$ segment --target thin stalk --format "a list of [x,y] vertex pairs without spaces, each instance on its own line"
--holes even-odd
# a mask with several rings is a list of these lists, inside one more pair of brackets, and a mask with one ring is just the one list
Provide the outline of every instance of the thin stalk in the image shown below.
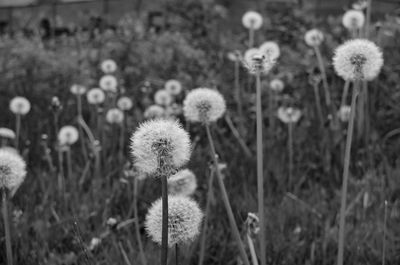
[[177,243],[175,245],[175,265],[179,265],[179,247]]
[[255,29],[251,28],[249,30],[249,49],[253,47],[254,45],[254,30]]
[[7,261],[7,265],[13,265],[13,256],[12,251],[11,236],[9,219],[8,210],[8,199],[7,192],[5,188],[3,188],[2,191],[2,211],[4,226],[5,235],[6,247]]
[[239,251],[243,261],[245,265],[250,265],[246,252],[242,243],[241,238],[232,210],[229,200],[228,196],[223,180],[222,175],[219,169],[218,164],[218,157],[216,153],[214,143],[210,131],[209,124],[205,124],[206,131],[211,151],[211,153],[219,185],[221,190],[223,202],[227,212],[232,232],[238,245]]
[[58,188],[61,202],[62,206],[62,209],[64,209],[65,203],[66,194],[65,193],[65,179],[64,175],[63,158],[63,153],[61,149],[63,147],[59,146],[58,149]]
[[359,81],[355,81],[353,90],[352,95],[350,118],[348,124],[346,144],[345,151],[344,163],[343,176],[342,190],[341,199],[340,218],[339,225],[338,251],[337,262],[338,265],[343,265],[344,246],[345,236],[345,223],[346,201],[347,192],[348,184],[349,172],[351,149],[352,138],[353,136],[354,124],[356,108],[357,96],[359,92]]
[[125,126],[125,113],[124,115],[124,119],[121,124],[120,128],[119,143],[119,159],[121,164],[123,163],[124,153],[124,144]]
[[127,254],[121,243],[122,242],[118,242],[118,245],[124,260],[126,265],[132,265],[132,264],[129,259]]
[[161,254],[161,265],[167,265],[168,259],[168,199],[167,180],[167,176],[163,173],[161,177],[162,191],[162,233]]
[[316,103],[317,112],[319,121],[320,121],[320,125],[323,126],[324,124],[324,120],[322,110],[321,101],[320,96],[319,89],[318,85],[313,85],[314,92]]
[[292,184],[293,178],[292,173],[293,175],[293,122],[289,122],[288,125],[288,145],[289,163],[289,168],[288,187],[289,192],[292,188]]
[[247,239],[250,252],[251,256],[252,262],[253,265],[258,265],[257,255],[256,254],[254,244],[251,237],[249,233],[247,233]]
[[242,148],[247,157],[251,157],[253,156],[252,153],[241,136],[239,132],[235,127],[230,116],[229,114],[225,115],[225,120],[228,126],[231,130],[234,136],[237,140],[239,144]]
[[82,110],[82,102],[81,95],[79,94],[77,94],[77,103],[78,121],[79,125],[80,125],[78,129],[79,129],[80,141],[81,143],[82,153],[86,161],[88,159],[88,155],[85,144],[84,139],[83,128],[81,122],[82,119],[83,121]]
[[235,60],[234,65],[234,80],[235,78],[234,84],[236,93],[237,109],[238,114],[239,118],[239,127],[242,134],[243,134],[244,128],[243,122],[244,122],[243,112],[242,99],[242,95],[239,80],[240,66],[240,62],[239,60]]
[[141,262],[142,265],[147,265],[146,257],[145,256],[142,241],[140,235],[139,219],[137,203],[138,193],[138,179],[136,176],[134,179],[133,198],[133,209],[135,225],[135,232],[138,245]]
[[[68,191],[70,191],[71,192],[70,199],[78,199],[76,196],[78,192],[78,179],[73,179],[72,174],[72,164],[71,149],[69,145],[66,150],[67,173],[67,177],[69,182],[72,183],[72,189]],[[64,188],[65,190],[65,187]]]
[[[264,186],[263,163],[263,137],[262,132],[263,122],[262,113],[261,90],[261,83],[260,72],[257,72],[256,77],[256,112],[257,148],[257,183],[258,205],[258,215],[260,222],[259,245],[260,243],[260,255],[261,265],[266,265],[266,255],[265,251],[266,247],[265,236],[265,225],[264,202]],[[272,115],[272,113],[269,114]]]
[[339,106],[343,106],[346,105],[346,101],[350,85],[350,81],[346,80],[344,86],[343,92],[341,100],[341,105]]
[[385,265],[386,259],[386,242],[387,224],[387,217],[388,203],[385,199],[384,208],[384,220],[383,237],[382,256],[382,265]]
[[269,133],[272,138],[274,135],[275,129],[275,125],[274,106],[274,94],[271,88],[269,86],[268,89],[268,110],[269,128]]
[[21,116],[20,114],[16,114],[16,133],[15,144],[15,148],[18,149],[19,147],[20,130],[21,126]]
[[331,99],[329,89],[329,85],[328,85],[326,72],[322,57],[320,50],[318,46],[315,46],[314,48],[316,55],[320,71],[322,76],[323,86],[325,94],[325,98],[326,104],[328,107],[331,105]]
[[365,38],[368,39],[369,39],[370,30],[371,14],[372,4],[372,0],[367,0],[366,16],[365,31]]

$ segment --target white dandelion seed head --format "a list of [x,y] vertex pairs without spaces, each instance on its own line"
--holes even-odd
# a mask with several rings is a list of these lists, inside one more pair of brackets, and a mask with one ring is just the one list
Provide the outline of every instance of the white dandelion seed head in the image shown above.
[[58,141],[60,145],[71,145],[77,142],[79,135],[78,131],[75,126],[66,125],[68,126],[64,126],[59,130],[58,137]]
[[347,10],[343,16],[342,21],[343,26],[350,30],[357,29],[359,29],[363,27],[365,20],[365,16],[363,12],[359,10]]
[[14,97],[10,102],[9,108],[14,114],[21,115],[25,115],[30,111],[31,107],[29,100],[24,97],[22,97],[16,96],[18,97]]
[[278,92],[282,92],[284,88],[285,85],[284,84],[282,80],[278,79],[274,79],[270,81],[270,88],[274,91]]
[[87,94],[86,93],[88,103],[94,105],[103,103],[105,99],[105,95],[104,91],[98,88],[92,88],[94,89],[89,90]]
[[17,153],[1,148],[0,149],[0,188],[5,188],[9,190],[13,190],[19,187],[24,180],[26,175],[26,164],[22,157]]
[[81,95],[85,94],[87,90],[85,86],[77,84],[73,84],[70,88],[70,92],[75,95]]
[[320,46],[324,39],[324,36],[322,32],[320,30],[316,29],[312,29],[306,32],[304,37],[306,44],[312,47],[315,47]]
[[339,118],[342,122],[347,122],[350,118],[351,106],[345,105],[343,106],[341,106],[340,109],[339,109],[337,114]]
[[224,97],[217,91],[212,89],[206,88],[198,88],[189,92],[186,97],[183,103],[183,111],[185,118],[189,121],[193,122],[197,122],[208,123],[217,121],[218,119],[222,117],[226,110],[226,103]]
[[168,178],[168,193],[172,195],[190,196],[194,193],[197,187],[197,182],[195,174],[190,170],[188,169],[183,169]]
[[356,10],[363,10],[367,8],[368,6],[368,1],[366,0],[359,0],[359,1],[352,4],[352,8]]
[[144,113],[145,120],[146,119],[156,119],[163,118],[165,115],[165,109],[162,107],[158,105],[152,105],[148,107],[147,107]]
[[302,114],[300,109],[289,107],[279,107],[278,110],[277,115],[280,120],[284,123],[294,123],[298,122]]
[[109,74],[114,73],[117,69],[117,65],[115,61],[111,59],[106,59],[108,60],[104,60],[101,64],[101,70],[104,72],[102,73]]
[[257,12],[253,11],[249,11],[245,13],[242,18],[242,23],[245,28],[250,29],[256,30],[260,29],[263,23],[263,19],[261,14]]
[[95,237],[91,239],[89,246],[89,250],[92,251],[96,249],[101,243],[102,240],[99,238]]
[[172,102],[172,98],[170,93],[165,89],[160,89],[162,90],[158,90],[154,95],[154,102],[157,104],[161,106],[169,106]]
[[149,174],[163,173],[167,170],[179,169],[187,163],[190,157],[191,151],[191,145],[189,135],[182,127],[182,125],[176,121],[158,119],[143,122],[131,137],[131,150],[134,160],[134,164],[139,171]]
[[120,109],[116,108],[111,108],[113,109],[109,109],[106,114],[106,121],[111,124],[120,124],[122,123],[124,118],[124,114]]
[[182,84],[177,80],[176,80],[170,79],[172,80],[168,80],[165,84],[165,90],[172,95],[177,96],[175,95],[179,95],[182,91]]
[[[197,203],[191,198],[183,196],[168,196],[168,246],[172,247],[176,244],[180,244],[189,243],[193,241],[199,233],[203,216],[203,214]],[[162,232],[162,200],[159,199],[153,203],[146,216],[145,227],[148,234],[154,242],[161,244]]]
[[240,51],[237,50],[232,52],[227,53],[227,58],[232,61],[235,62],[240,61],[242,60],[242,56],[240,52]]
[[124,96],[124,97],[119,98],[117,102],[117,104],[118,108],[124,111],[130,110],[133,106],[133,104],[132,100],[128,97]]
[[264,42],[259,48],[259,51],[263,54],[267,55],[271,60],[275,60],[279,58],[280,54],[280,50],[279,46],[276,42],[270,41],[266,41],[268,42]]
[[380,48],[370,41],[365,39],[356,39],[348,41],[336,48],[333,60],[333,65],[336,72],[339,76],[346,80],[352,81],[357,80],[362,80],[369,81],[375,78],[379,73],[383,65],[383,56]]
[[0,137],[10,139],[15,139],[16,135],[14,131],[8,128],[2,127],[0,129]]
[[275,59],[271,58],[269,55],[264,53],[259,49],[258,49],[253,48],[246,51],[244,57],[243,63],[244,67],[246,67],[251,74],[262,73],[266,74],[270,71],[275,63]]
[[116,93],[118,84],[116,77],[112,75],[106,75],[102,76],[99,82],[99,84],[100,88],[108,92]]

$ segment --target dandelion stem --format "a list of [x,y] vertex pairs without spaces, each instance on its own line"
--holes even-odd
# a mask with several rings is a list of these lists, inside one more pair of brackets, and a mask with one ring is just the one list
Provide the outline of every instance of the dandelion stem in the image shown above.
[[257,256],[255,251],[254,244],[251,237],[249,233],[247,233],[247,239],[250,252],[251,256],[252,262],[253,265],[258,265],[258,263]]
[[161,255],[161,265],[167,265],[168,259],[168,197],[167,182],[167,178],[166,174],[162,174],[161,178],[162,190],[162,234]]
[[341,106],[342,106],[346,105],[346,101],[350,85],[350,81],[346,80],[345,83],[342,96],[341,102]]
[[350,116],[348,124],[347,135],[345,150],[342,189],[340,214],[339,229],[338,248],[337,265],[343,265],[344,246],[345,236],[345,225],[346,203],[347,191],[348,185],[349,171],[351,151],[351,146],[353,134],[355,115],[356,108],[357,96],[359,92],[359,81],[355,81],[352,96]]
[[243,113],[242,99],[242,95],[239,80],[239,76],[240,62],[239,60],[235,60],[234,65],[234,76],[235,80],[234,83],[236,94],[237,106],[237,110],[239,118],[239,128],[242,134],[243,134],[244,128],[243,124],[244,120]]
[[65,191],[65,180],[64,176],[63,157],[63,151],[60,149],[63,147],[59,146],[58,149],[58,186],[59,194],[61,202],[62,208],[64,211],[65,207],[65,200],[66,196]]
[[2,211],[4,226],[5,235],[6,247],[7,261],[7,265],[13,265],[13,260],[12,249],[11,238],[10,227],[8,211],[8,199],[7,192],[5,188],[3,188],[2,191]]
[[257,182],[258,204],[258,214],[260,222],[259,245],[260,243],[260,255],[261,265],[266,265],[266,258],[265,247],[266,249],[265,240],[265,231],[264,208],[264,186],[263,163],[263,137],[262,132],[263,122],[262,113],[261,90],[261,83],[259,70],[256,75],[256,110],[257,144]]
[[315,84],[314,86],[313,84],[314,92],[316,103],[318,118],[320,122],[321,127],[323,127],[324,121],[322,110],[321,101],[320,97],[319,88],[317,84]]
[[387,224],[387,217],[388,203],[385,199],[384,206],[384,219],[383,236],[383,240],[382,238],[383,243],[382,250],[382,265],[385,265],[386,257],[386,242]]
[[293,171],[293,122],[289,122],[288,125],[288,144],[289,162],[289,170],[288,187],[289,192],[292,188],[293,176],[292,177]]
[[249,33],[249,48],[252,48],[254,45],[254,29],[251,27],[250,26]]
[[77,114],[79,126],[79,134],[81,137],[80,141],[81,143],[82,153],[86,161],[88,159],[88,155],[85,144],[84,139],[83,129],[82,122],[83,118],[82,113],[82,102],[81,95],[79,94],[77,94],[77,108],[78,116]]
[[211,134],[210,129],[208,124],[205,124],[208,139],[211,151],[211,153],[219,185],[221,190],[223,202],[227,212],[232,232],[237,242],[240,254],[245,265],[250,265],[241,238],[232,210],[229,200],[227,192],[222,178],[222,175],[219,169],[218,157],[216,153],[214,143]]
[[20,134],[21,120],[21,116],[20,114],[16,114],[16,130],[15,147],[17,149],[19,149],[19,142]]
[[179,265],[179,261],[178,263],[179,259],[179,247],[177,243],[175,245],[175,265]]
[[369,39],[370,31],[371,12],[372,10],[372,0],[367,0],[366,16],[365,31],[365,38],[368,39]]
[[127,265],[132,265],[132,264],[129,259],[127,254],[121,243],[122,242],[118,242],[118,245],[121,252],[124,260],[126,264]]
[[315,46],[314,48],[316,55],[319,67],[322,77],[323,86],[324,88],[326,105],[329,107],[331,104],[331,99],[329,89],[329,85],[328,85],[326,72],[322,57],[320,50],[318,46]]
[[142,265],[147,265],[146,257],[145,256],[142,242],[140,234],[139,220],[138,209],[138,200],[137,202],[138,194],[138,177],[134,177],[134,181],[133,200],[133,207],[135,226],[135,232],[138,245],[139,249],[140,257]]

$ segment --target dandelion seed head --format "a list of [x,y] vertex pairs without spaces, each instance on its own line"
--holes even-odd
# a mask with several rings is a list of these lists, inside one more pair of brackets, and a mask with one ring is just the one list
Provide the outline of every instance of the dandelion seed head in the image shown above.
[[132,100],[128,97],[124,96],[124,97],[119,98],[117,102],[117,104],[118,108],[124,111],[130,110],[133,106],[133,104]]
[[77,142],[79,135],[78,131],[75,126],[66,125],[68,126],[63,126],[60,130],[58,134],[58,140],[60,145],[71,145]]
[[242,23],[245,28],[249,29],[256,30],[260,29],[263,23],[263,19],[261,14],[257,12],[253,11],[249,11],[245,13],[242,18]]
[[18,97],[14,97],[10,102],[9,108],[14,114],[21,115],[25,115],[30,111],[31,107],[31,105],[29,101],[25,97],[21,97],[17,96]]
[[146,119],[156,119],[163,118],[165,115],[165,109],[162,107],[158,105],[152,105],[148,107],[147,108],[144,113],[145,120]]
[[347,10],[343,16],[342,21],[343,26],[350,30],[359,29],[363,27],[365,21],[365,17],[363,12],[359,10]]
[[156,120],[150,120],[145,122],[140,125],[131,138],[131,150],[134,160],[134,164],[139,171],[149,174],[161,174],[166,173],[163,171],[178,169],[186,164],[190,157],[191,151],[191,145],[189,135],[182,127],[182,125],[176,121],[158,119]]
[[0,137],[10,139],[15,139],[16,136],[14,131],[8,128],[2,127],[0,129]]
[[324,39],[324,36],[322,32],[320,30],[316,29],[312,29],[306,32],[304,37],[306,44],[312,47],[315,47],[320,46]]
[[172,98],[170,93],[165,89],[160,89],[162,90],[158,90],[154,95],[154,102],[157,104],[161,106],[169,106],[172,102]]
[[279,107],[278,110],[277,115],[280,120],[285,123],[294,123],[298,122],[302,114],[300,110],[296,108],[288,107]]
[[172,80],[168,80],[165,84],[165,90],[171,95],[175,95],[173,96],[179,95],[182,91],[182,85],[178,80],[170,79]]
[[77,84],[73,84],[70,88],[70,92],[75,95],[82,95],[86,93],[87,89],[85,86]]
[[272,80],[271,80],[270,84],[270,88],[274,91],[278,92],[282,92],[284,88],[284,84],[282,80],[278,79],[274,79]]
[[230,52],[227,54],[227,58],[232,61],[235,62],[240,61],[242,60],[242,56],[240,51],[236,50],[237,51]]
[[280,56],[280,50],[279,46],[276,42],[270,41],[266,41],[268,42],[264,42],[259,48],[259,51],[263,54],[265,54],[269,59],[274,61],[275,60]]
[[[191,242],[199,235],[203,214],[198,205],[193,199],[183,196],[168,196],[168,246],[172,247],[176,244],[182,244]],[[145,227],[148,234],[154,242],[161,244],[162,232],[162,200],[160,199],[152,204],[146,216]]]
[[114,73],[117,69],[117,65],[115,61],[110,59],[106,59],[108,60],[104,60],[101,64],[101,70],[104,72],[102,73],[109,74]]
[[186,97],[183,103],[183,111],[185,118],[189,121],[193,122],[197,122],[208,123],[217,121],[224,114],[226,110],[226,105],[225,100],[221,94],[217,91],[212,89],[206,88],[198,88],[189,92]]
[[19,187],[24,180],[26,175],[26,164],[22,157],[17,153],[8,150],[0,147],[0,188],[5,188],[9,190],[13,190]]
[[88,103],[94,105],[103,103],[105,99],[105,94],[102,89],[96,88],[92,88],[94,89],[89,90],[86,96],[87,96],[87,99]]
[[96,237],[95,237],[91,239],[89,246],[89,250],[92,251],[96,249],[101,243],[101,239]]
[[270,71],[275,63],[275,59],[272,59],[269,55],[264,53],[258,49],[253,48],[246,51],[243,62],[244,67],[246,67],[251,74],[262,73],[266,74]]
[[351,106],[345,105],[343,106],[341,106],[339,110],[337,116],[338,114],[339,119],[343,122],[347,122],[349,119],[350,118]]
[[109,109],[106,114],[106,121],[111,124],[120,124],[122,123],[124,118],[124,114],[120,109],[116,108],[111,108],[113,109]]
[[169,194],[174,195],[188,196],[192,195],[195,191],[197,187],[197,183],[195,174],[190,170],[188,169],[183,169],[168,178],[168,190]]
[[378,75],[383,65],[383,57],[379,47],[369,40],[363,39],[356,39],[348,41],[336,48],[334,57],[333,58],[333,63],[336,73],[344,79],[349,81],[360,80],[370,81]]
[[117,92],[117,88],[118,84],[117,79],[112,75],[106,75],[102,76],[99,82],[99,87],[105,91],[115,93]]

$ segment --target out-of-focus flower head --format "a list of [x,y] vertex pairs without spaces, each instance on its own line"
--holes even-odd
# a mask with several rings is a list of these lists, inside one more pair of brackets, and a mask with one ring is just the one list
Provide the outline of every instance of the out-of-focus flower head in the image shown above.
[[364,39],[355,39],[348,41],[336,48],[333,60],[334,69],[339,76],[346,80],[352,81],[357,80],[362,80],[369,81],[375,78],[379,73],[383,65],[383,56],[381,50],[371,41]]
[[162,107],[158,105],[152,105],[148,107],[147,108],[144,113],[145,120],[146,119],[152,119],[163,118],[165,115],[165,109]]
[[108,226],[112,228],[115,228],[117,226],[118,222],[116,218],[111,217],[107,219],[106,224]]
[[165,89],[160,89],[162,90],[158,90],[154,95],[154,102],[159,105],[164,106],[169,106],[172,102],[172,98],[170,93]]
[[278,111],[277,115],[280,120],[285,123],[294,123],[298,122],[302,114],[300,110],[296,108],[288,107],[280,107],[279,109],[278,107]]
[[131,139],[131,150],[134,160],[134,164],[137,169],[143,173],[160,175],[163,174],[172,175],[178,169],[186,164],[190,157],[191,151],[191,145],[189,135],[182,127],[182,125],[176,121],[157,119],[159,120],[152,120],[142,123],[132,136]]
[[253,56],[254,56],[260,53],[260,50],[257,48],[249,48],[251,49],[247,49],[244,54],[243,58],[243,62],[245,66],[248,65],[249,65],[253,62],[252,61]]
[[117,91],[118,83],[116,78],[112,75],[105,75],[103,76],[102,76],[99,82],[99,84],[100,88],[108,92],[116,93]]
[[87,100],[89,104],[91,104],[95,105],[103,103],[105,99],[105,95],[103,91],[104,90],[102,90],[98,88],[94,88],[90,90],[89,90],[86,96],[87,96]]
[[206,88],[198,88],[189,92],[186,97],[183,103],[183,110],[185,118],[189,121],[194,122],[201,122],[206,124],[208,123],[217,121],[224,114],[226,110],[226,105],[225,100],[221,94],[217,91],[212,89]]
[[339,110],[337,116],[338,114],[339,119],[343,122],[347,122],[349,119],[350,118],[351,106],[345,105],[343,106],[341,106]]
[[62,107],[61,103],[58,97],[57,96],[53,96],[55,97],[52,97],[51,102],[51,107],[54,112],[57,112],[61,111]]
[[73,84],[70,88],[70,92],[75,95],[81,95],[85,94],[87,90],[86,87],[78,84]]
[[257,50],[257,51],[250,49],[251,51],[248,50],[245,55],[245,58],[243,62],[244,66],[248,69],[249,73],[254,74],[260,73],[264,73],[265,74],[269,72],[275,63],[275,59],[271,58],[268,54],[265,54],[258,49]]
[[71,145],[77,142],[79,135],[78,131],[75,126],[66,125],[68,126],[63,126],[60,130],[58,134],[58,140],[60,145]]
[[168,190],[169,194],[174,195],[188,196],[192,195],[195,191],[197,187],[197,184],[196,177],[192,171],[188,169],[183,169],[168,178]]
[[31,108],[31,104],[30,103],[25,97],[21,97],[17,96],[18,97],[14,97],[10,102],[9,108],[14,114],[21,115],[25,115],[29,112]]
[[315,47],[320,46],[324,39],[324,36],[322,32],[320,30],[316,29],[312,29],[306,32],[304,37],[306,44],[312,47]]
[[278,59],[280,55],[280,50],[279,46],[276,42],[270,41],[266,41],[268,42],[264,42],[259,48],[259,51],[263,54],[265,54],[270,60],[274,61]]
[[9,151],[3,148],[0,148],[0,188],[5,188],[9,190],[14,190],[18,188],[24,180],[26,175],[26,164],[22,157],[17,153]]
[[110,59],[106,59],[108,60],[104,60],[101,64],[101,70],[104,72],[102,73],[109,74],[114,73],[117,69],[117,65],[115,61]]
[[238,50],[234,50],[236,51],[230,52],[228,53],[227,56],[228,59],[234,62],[240,62],[242,60],[242,56],[240,51]]
[[354,3],[353,2],[352,8],[356,10],[360,10],[361,11],[367,8],[368,7],[368,3],[367,0],[360,0],[358,1]]
[[[188,197],[182,196],[168,196],[168,246],[172,247],[176,244],[188,243],[194,240],[199,233],[202,220],[203,214],[196,202]],[[152,204],[146,216],[145,227],[146,231],[154,242],[161,244],[162,232],[162,200],[160,199]]]
[[90,251],[94,251],[101,243],[101,239],[96,237],[95,237],[93,238],[92,238],[89,245],[89,249]]
[[363,27],[365,20],[365,16],[363,12],[358,10],[347,10],[343,16],[342,21],[343,26],[350,30],[359,29]]
[[111,124],[120,124],[122,123],[124,118],[124,114],[120,109],[116,108],[111,108],[113,109],[109,109],[106,114],[106,121]]
[[260,29],[263,23],[263,19],[261,14],[257,12],[253,11],[248,11],[243,15],[242,19],[242,23],[245,28],[249,29],[256,30]]
[[0,137],[10,139],[15,139],[16,135],[14,131],[8,128],[2,127],[0,129]]
[[118,108],[124,111],[130,110],[133,106],[133,102],[132,101],[129,97],[124,96],[120,98],[119,98],[117,102],[117,104]]
[[249,212],[245,223],[246,223],[248,233],[253,234],[253,235],[258,234],[259,230],[260,230],[259,223],[259,219],[257,215]]
[[180,94],[182,90],[182,85],[178,80],[170,79],[172,80],[168,80],[165,84],[165,89],[170,95],[174,95],[175,96]]
[[270,84],[270,88],[274,91],[278,92],[282,92],[284,88],[284,84],[282,80],[280,79],[274,78],[276,79],[271,80],[269,86]]

